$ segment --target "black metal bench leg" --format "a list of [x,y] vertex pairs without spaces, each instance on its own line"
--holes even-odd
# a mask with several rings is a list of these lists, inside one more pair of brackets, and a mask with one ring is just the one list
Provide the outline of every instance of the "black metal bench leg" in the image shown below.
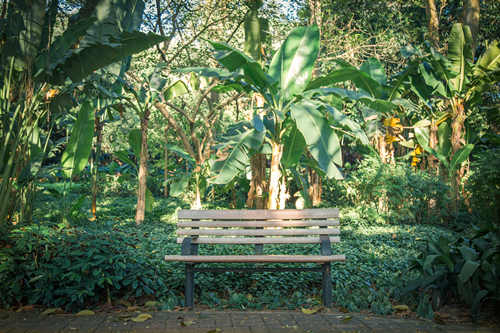
[[323,276],[322,281],[322,285],[323,293],[322,297],[323,301],[323,305],[326,307],[331,307],[332,305],[332,292],[331,271],[331,264],[329,263],[324,263],[322,269]]
[[194,306],[194,265],[190,264],[186,264],[185,267],[185,306],[189,308],[193,308]]

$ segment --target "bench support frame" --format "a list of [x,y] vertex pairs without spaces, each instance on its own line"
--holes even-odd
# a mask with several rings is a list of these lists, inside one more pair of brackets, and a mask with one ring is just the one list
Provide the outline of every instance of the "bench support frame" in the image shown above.
[[[281,272],[292,271],[296,272],[309,271],[322,271],[322,300],[325,307],[332,307],[331,263],[324,263],[319,267],[226,267],[204,267],[196,268],[194,263],[185,263],[185,306],[189,308],[194,308],[194,302],[195,272],[208,272],[221,273],[231,271],[258,272],[265,272],[269,271],[274,272]],[[192,243],[192,237],[186,237],[183,241],[181,251],[182,255],[198,255],[198,245]],[[321,255],[331,255],[332,252],[329,237],[326,235],[321,237]]]

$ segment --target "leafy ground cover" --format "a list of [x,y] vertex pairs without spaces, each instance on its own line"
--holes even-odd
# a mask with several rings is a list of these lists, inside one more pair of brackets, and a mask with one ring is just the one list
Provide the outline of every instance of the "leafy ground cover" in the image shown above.
[[[0,249],[1,302],[3,306],[15,306],[23,304],[39,304],[49,307],[62,307],[72,312],[91,306],[123,300],[137,304],[152,300],[159,301],[163,310],[183,305],[184,268],[182,264],[163,262],[164,254],[180,254],[180,247],[175,241],[176,210],[189,205],[175,199],[157,199],[148,220],[138,227],[133,220],[135,196],[107,196],[98,208],[98,221],[90,221],[82,213],[69,223],[61,223],[58,208],[61,200],[46,191],[38,194],[34,225],[20,228],[5,242],[15,245]],[[410,261],[423,250],[426,239],[437,239],[441,236],[456,238],[455,232],[433,225],[382,224],[367,224],[353,208],[341,208],[342,242],[334,245],[334,252],[347,255],[346,263],[333,263],[332,272],[335,305],[350,311],[369,310],[380,315],[393,312],[393,305],[400,301],[399,290],[419,273],[408,273]],[[222,274],[198,273],[196,279],[196,298],[200,304],[215,308],[264,309],[293,309],[318,305],[321,298],[320,273],[314,272],[259,273],[250,275],[246,273],[227,272]],[[265,247],[266,253],[299,254],[317,253],[318,247],[311,245],[281,245]],[[249,246],[200,246],[200,254],[251,254],[253,249]],[[83,187],[77,187],[65,200],[78,203]],[[82,211],[91,205],[86,199],[81,201]],[[209,208],[225,208],[216,204]]]

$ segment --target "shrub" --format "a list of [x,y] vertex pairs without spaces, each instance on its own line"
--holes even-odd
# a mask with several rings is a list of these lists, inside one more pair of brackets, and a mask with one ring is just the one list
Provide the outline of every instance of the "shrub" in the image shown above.
[[480,226],[473,226],[471,238],[463,237],[453,240],[446,237],[441,237],[436,241],[428,241],[426,250],[417,258],[413,261],[410,269],[418,271],[421,276],[417,279],[409,283],[402,294],[417,293],[419,301],[417,311],[421,316],[432,318],[433,312],[438,310],[444,304],[454,298],[466,304],[470,307],[473,318],[477,320],[481,304],[488,299],[496,302],[500,301],[500,229],[491,222]]
[[0,304],[6,306],[18,303],[39,304],[52,307],[63,307],[67,310],[76,310],[88,305],[106,301],[119,297],[136,298],[156,294],[166,294],[164,279],[169,275],[160,273],[159,261],[149,253],[145,253],[138,246],[140,238],[145,237],[130,231],[120,230],[109,223],[83,227],[75,227],[58,230],[48,227],[34,226],[18,229],[12,232],[9,244],[15,244],[11,247],[5,246],[0,249]]
[[325,193],[326,199],[340,205],[356,206],[363,212],[363,216],[370,220],[370,216],[382,214],[392,222],[412,222],[416,223],[433,222],[440,222],[447,216],[448,188],[438,177],[420,170],[416,170],[405,164],[397,162],[394,166],[382,163],[377,157],[369,156],[364,159],[355,170],[346,174],[346,179],[340,182],[336,181]]
[[475,159],[471,164],[471,175],[468,181],[467,189],[470,196],[471,207],[474,214],[484,221],[491,221],[497,224],[500,219],[500,148],[491,148],[482,151],[474,157]]

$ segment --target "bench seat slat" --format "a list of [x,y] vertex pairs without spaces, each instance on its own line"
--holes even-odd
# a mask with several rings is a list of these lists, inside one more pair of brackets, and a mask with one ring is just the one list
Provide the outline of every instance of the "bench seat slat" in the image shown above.
[[177,235],[202,235],[225,236],[287,236],[310,235],[336,235],[340,234],[340,230],[337,228],[320,228],[316,229],[177,229]]
[[176,261],[198,263],[273,263],[321,263],[337,261],[345,261],[345,255],[332,255],[328,256],[316,255],[241,255],[213,256],[199,256],[177,255],[169,255],[165,256],[165,261]]
[[[249,237],[198,237],[192,239],[192,244],[260,244],[317,244],[321,243],[320,237],[281,237],[269,238],[261,237],[263,238]],[[340,237],[330,237],[330,243],[336,243],[340,242]],[[185,238],[177,237],[177,243],[182,243]]]
[[179,228],[192,227],[210,228],[223,227],[300,227],[323,226],[339,226],[339,220],[304,220],[272,221],[223,221],[215,220],[213,221],[179,221],[177,225]]
[[219,219],[232,220],[239,219],[244,220],[267,219],[295,219],[318,218],[338,218],[339,214],[339,210],[336,208],[326,208],[324,209],[308,209],[298,210],[294,209],[274,210],[261,209],[251,210],[180,210],[178,213],[178,219]]

